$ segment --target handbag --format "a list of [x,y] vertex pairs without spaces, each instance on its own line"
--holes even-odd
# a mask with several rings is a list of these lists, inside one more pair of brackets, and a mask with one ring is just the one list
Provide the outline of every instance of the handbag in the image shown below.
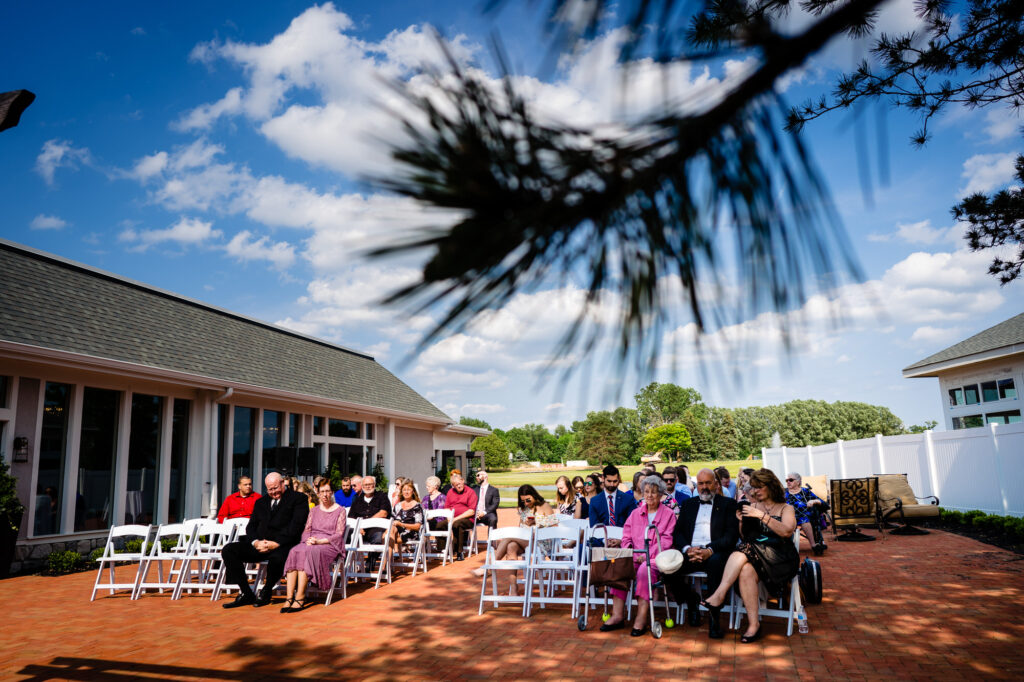
[[590,582],[592,586],[602,586],[628,591],[635,577],[635,568],[633,560],[633,550],[629,548],[619,548],[593,547],[590,567]]

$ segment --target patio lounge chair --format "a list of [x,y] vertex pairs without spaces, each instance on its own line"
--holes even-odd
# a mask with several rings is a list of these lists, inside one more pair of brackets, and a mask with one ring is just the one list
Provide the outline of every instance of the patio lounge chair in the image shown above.
[[[892,530],[892,534],[903,535],[912,535],[927,534],[929,531],[910,525],[915,521],[931,518],[937,518],[940,514],[938,497],[932,496],[921,498],[916,496],[907,479],[907,474],[886,474],[877,476],[879,484],[879,502],[882,521],[898,520],[902,525]],[[921,504],[921,500],[933,500],[929,503]]]
[[[876,538],[862,534],[859,527],[874,525],[883,533],[878,500],[878,477],[873,477],[848,479],[832,479],[831,484],[830,502],[835,539],[839,541],[870,541]],[[841,536],[837,534],[839,530],[845,530]]]

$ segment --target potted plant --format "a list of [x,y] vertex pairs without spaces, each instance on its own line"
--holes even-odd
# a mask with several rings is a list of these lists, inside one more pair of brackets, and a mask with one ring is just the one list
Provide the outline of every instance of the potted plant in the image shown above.
[[0,458],[0,577],[7,577],[15,554],[15,548],[23,515],[24,509],[17,495],[16,478],[10,474],[9,464]]

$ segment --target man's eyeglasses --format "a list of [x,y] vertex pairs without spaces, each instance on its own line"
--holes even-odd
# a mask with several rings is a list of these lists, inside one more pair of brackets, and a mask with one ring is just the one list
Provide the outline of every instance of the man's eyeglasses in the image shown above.
[[666,484],[675,484],[677,479],[673,478],[667,477],[664,480]]

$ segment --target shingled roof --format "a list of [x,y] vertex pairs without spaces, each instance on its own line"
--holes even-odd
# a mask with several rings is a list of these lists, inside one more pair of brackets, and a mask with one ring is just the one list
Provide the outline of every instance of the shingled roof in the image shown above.
[[978,354],[1001,349],[1014,352],[1014,346],[1021,346],[1020,351],[1024,352],[1024,312],[928,357],[905,368],[904,373],[912,372],[931,365],[948,362]]
[[434,421],[452,422],[451,418],[367,355],[322,341],[0,239],[0,340],[191,374],[223,382],[250,385],[426,417]]

